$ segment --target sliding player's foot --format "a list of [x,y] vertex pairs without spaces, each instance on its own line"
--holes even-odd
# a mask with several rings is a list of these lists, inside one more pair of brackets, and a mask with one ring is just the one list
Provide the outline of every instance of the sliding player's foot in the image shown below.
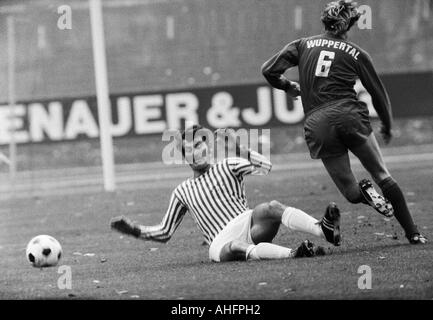
[[315,256],[314,255],[314,244],[308,240],[306,240],[301,243],[301,244],[296,250],[294,256],[294,258],[309,257]]
[[331,202],[327,207],[324,215],[322,219],[318,224],[319,224],[324,234],[327,241],[331,243],[335,246],[341,246],[340,223],[340,210],[334,202]]
[[116,217],[111,220],[110,223],[111,228],[116,230],[122,233],[134,236],[135,237],[139,237],[141,234],[141,230],[138,225],[134,223],[129,219],[123,216],[119,216],[121,217]]
[[359,182],[359,187],[361,192],[368,204],[374,208],[378,212],[388,218],[393,217],[394,211],[392,204],[375,190],[371,182],[367,179],[364,179]]
[[295,251],[294,255],[293,256],[294,258],[311,257],[318,255],[325,255],[326,253],[325,249],[324,248],[320,246],[316,247],[311,241],[307,240],[306,240],[301,243],[301,244]]

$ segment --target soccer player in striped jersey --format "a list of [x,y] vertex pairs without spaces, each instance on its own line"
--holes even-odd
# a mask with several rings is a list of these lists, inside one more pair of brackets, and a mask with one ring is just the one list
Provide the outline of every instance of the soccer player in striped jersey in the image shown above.
[[236,146],[236,154],[245,155],[244,159],[240,157],[227,158],[212,165],[208,159],[208,147],[205,134],[200,133],[202,127],[194,126],[184,131],[180,145],[184,157],[188,162],[195,176],[186,180],[176,187],[171,196],[168,209],[160,224],[153,226],[140,225],[123,216],[112,219],[111,226],[115,230],[145,240],[167,242],[172,236],[187,212],[191,214],[209,247],[209,259],[216,262],[236,260],[284,259],[325,254],[323,248],[314,246],[309,240],[304,241],[296,250],[271,243],[278,231],[281,224],[291,229],[322,237],[336,246],[340,245],[339,208],[333,203],[329,204],[320,222],[301,210],[284,205],[276,201],[261,204],[252,209],[248,206],[245,192],[244,179],[247,175],[267,175],[271,169],[271,162],[264,156],[239,144],[233,131],[224,131],[226,135]]
[[[394,215],[403,228],[407,238],[411,244],[426,244],[426,239],[419,231],[413,221],[402,191],[385,166],[378,144],[370,124],[368,110],[366,104],[358,100],[354,88],[355,81],[358,77],[372,97],[373,104],[382,122],[381,133],[386,144],[392,139],[392,116],[390,102],[386,91],[373,66],[372,61],[368,53],[355,44],[347,40],[347,33],[360,17],[356,3],[340,0],[327,4],[321,18],[326,31],[322,34],[299,39],[290,43],[264,63],[262,70],[264,76],[273,87],[286,91],[291,96],[301,95],[306,117],[304,127],[306,141],[313,159],[321,159],[326,169],[342,194],[352,203],[366,203],[388,218]],[[358,158],[381,189],[384,197],[377,192],[370,181],[365,179],[357,183],[350,166],[348,149]],[[300,85],[287,79],[284,74],[290,67],[299,67]]]

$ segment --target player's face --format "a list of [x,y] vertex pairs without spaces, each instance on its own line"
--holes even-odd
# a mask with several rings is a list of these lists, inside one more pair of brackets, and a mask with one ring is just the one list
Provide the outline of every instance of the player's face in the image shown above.
[[201,135],[200,137],[195,138],[193,142],[186,141],[184,144],[185,153],[185,157],[187,161],[190,165],[193,170],[200,170],[208,166],[209,162],[208,145],[203,141]]

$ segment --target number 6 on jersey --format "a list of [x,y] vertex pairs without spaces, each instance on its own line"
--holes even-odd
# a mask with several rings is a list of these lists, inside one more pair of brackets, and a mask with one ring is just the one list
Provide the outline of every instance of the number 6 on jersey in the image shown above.
[[320,55],[318,60],[316,69],[315,76],[320,77],[328,77],[329,71],[333,60],[335,56],[335,52],[332,52],[324,50],[320,52]]

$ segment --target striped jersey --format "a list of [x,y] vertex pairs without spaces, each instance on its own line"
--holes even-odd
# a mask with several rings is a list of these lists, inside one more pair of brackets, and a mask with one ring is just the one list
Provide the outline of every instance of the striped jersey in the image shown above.
[[141,226],[142,233],[141,238],[162,242],[168,241],[171,237],[181,222],[187,211],[191,214],[207,243],[210,244],[220,231],[235,217],[249,209],[245,193],[244,176],[249,175],[267,175],[271,169],[271,162],[264,156],[254,151],[249,151],[249,160],[242,158],[227,158],[211,166],[209,170],[198,177],[188,179],[178,185],[172,193],[168,209],[161,223],[155,226]]

